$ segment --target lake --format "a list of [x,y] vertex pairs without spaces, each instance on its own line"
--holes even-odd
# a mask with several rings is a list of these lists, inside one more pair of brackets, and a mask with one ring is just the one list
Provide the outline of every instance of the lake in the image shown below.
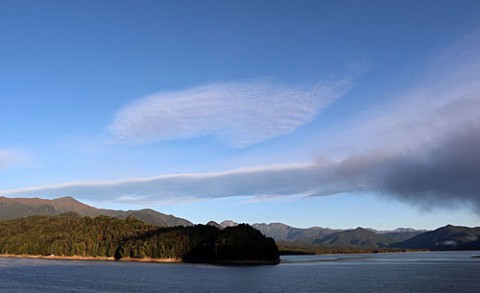
[[167,292],[249,292],[363,292],[449,292],[476,293],[480,292],[480,258],[473,258],[480,255],[480,251],[472,252],[426,252],[416,253],[382,254],[323,255],[315,256],[283,256],[281,264],[274,266],[261,266],[227,267],[207,265],[137,263],[94,261],[68,261],[29,259],[0,259],[0,292]]

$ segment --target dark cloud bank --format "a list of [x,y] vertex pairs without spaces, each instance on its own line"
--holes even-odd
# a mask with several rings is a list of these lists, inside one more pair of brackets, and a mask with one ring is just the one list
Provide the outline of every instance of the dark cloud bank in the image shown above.
[[448,135],[444,139],[428,149],[421,149],[411,153],[393,156],[373,163],[369,168],[367,163],[363,172],[373,179],[371,187],[384,194],[409,201],[426,205],[441,205],[472,204],[476,210],[480,212],[480,128],[477,124]]

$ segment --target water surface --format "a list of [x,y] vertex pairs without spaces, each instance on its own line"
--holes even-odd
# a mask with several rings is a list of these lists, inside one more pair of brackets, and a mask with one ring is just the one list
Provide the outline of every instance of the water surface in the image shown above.
[[96,261],[68,261],[29,259],[0,259],[0,292],[167,292],[249,292],[430,292],[434,293],[451,292],[480,293],[480,259],[473,256],[480,256],[480,252],[423,252],[421,253],[378,254],[325,255],[315,256],[286,256],[282,258],[282,264],[275,266],[262,266],[228,267],[205,265],[181,264],[127,263]]

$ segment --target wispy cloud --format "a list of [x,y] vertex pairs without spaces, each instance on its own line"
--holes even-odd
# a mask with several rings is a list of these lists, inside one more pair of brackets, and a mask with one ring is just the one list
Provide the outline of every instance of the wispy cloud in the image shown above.
[[134,144],[176,139],[184,139],[202,136],[213,136],[225,143],[234,147],[245,147],[265,141],[269,139],[292,133],[300,127],[310,122],[327,106],[347,92],[352,79],[347,78],[328,84],[324,83],[307,85],[289,86],[273,82],[264,81],[218,83],[205,85],[181,91],[171,92],[160,92],[137,100],[119,111],[113,121],[108,127],[108,131],[115,142]]
[[[281,166],[252,169],[245,169],[214,173],[178,174],[161,175],[156,177],[119,180],[115,181],[71,183],[49,186],[0,191],[2,195],[34,196],[60,196],[68,194],[84,198],[99,200],[106,200],[117,199],[122,201],[126,198],[136,198],[141,197],[145,200],[168,201],[175,199],[216,198],[234,196],[265,195],[274,194],[291,194],[301,190],[310,189],[313,182],[307,185],[305,179],[312,174],[311,169],[316,169],[317,165],[301,165],[297,166]],[[303,178],[300,183],[295,177],[299,175]]]

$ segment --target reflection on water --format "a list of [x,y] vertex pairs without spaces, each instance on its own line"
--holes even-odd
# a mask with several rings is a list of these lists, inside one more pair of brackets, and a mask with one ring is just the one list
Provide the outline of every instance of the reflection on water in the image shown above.
[[329,262],[352,261],[367,261],[372,260],[370,256],[366,255],[350,255],[346,256],[338,255],[323,255],[317,256],[312,255],[306,256],[301,257],[297,256],[294,257],[290,256],[283,256],[281,262],[284,264],[299,264],[314,263]]
[[200,292],[340,292],[468,292],[476,293],[480,292],[480,252],[441,252],[419,253],[325,255],[313,256],[284,256],[279,266],[224,267],[207,265],[175,264],[124,263],[96,261],[64,261],[21,259],[0,259],[0,292]]

